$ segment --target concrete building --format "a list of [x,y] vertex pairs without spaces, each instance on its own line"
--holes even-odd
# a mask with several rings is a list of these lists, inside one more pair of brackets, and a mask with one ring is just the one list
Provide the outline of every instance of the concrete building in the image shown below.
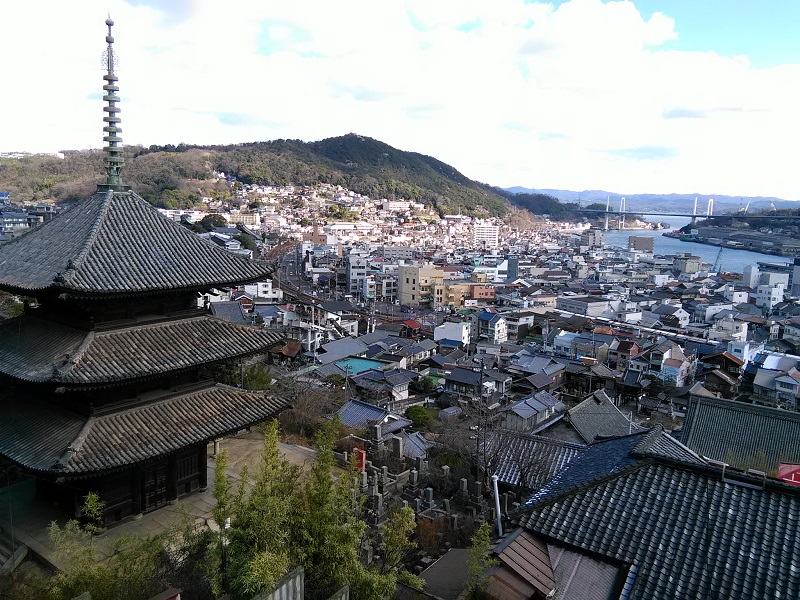
[[434,329],[434,341],[438,342],[443,339],[459,341],[465,347],[470,343],[471,325],[469,322],[446,322]]
[[361,295],[366,274],[367,268],[367,259],[361,255],[355,254],[348,255],[347,274],[347,285],[348,293],[354,295]]
[[385,260],[396,261],[404,260],[409,261],[414,258],[414,248],[410,246],[397,246],[383,245],[381,248],[380,254]]
[[700,257],[686,253],[681,254],[676,254],[673,260],[673,268],[683,273],[692,274],[700,271],[702,261],[701,261]]
[[465,306],[465,300],[470,297],[470,291],[473,284],[461,282],[463,283],[443,283],[435,285],[435,302],[440,306],[444,306],[461,307]]
[[272,279],[252,284],[246,284],[244,287],[245,292],[252,296],[257,300],[261,299],[273,303],[277,303],[283,301],[283,290],[275,288],[274,289]]
[[487,312],[482,312],[473,315],[473,322],[475,326],[472,331],[474,339],[487,341],[492,344],[499,344],[507,341],[507,326],[505,318],[498,314]]
[[429,264],[421,267],[400,267],[398,271],[398,293],[401,304],[414,305],[432,305],[434,301],[434,288],[443,283],[445,273]]
[[783,286],[779,285],[772,286],[768,285],[758,285],[755,294],[753,294],[755,301],[755,305],[763,310],[767,315],[771,312],[774,306],[783,301],[784,291]]
[[577,296],[575,297],[561,297],[556,300],[556,308],[562,310],[590,317],[597,317],[612,309],[611,302],[608,298],[593,296]]
[[758,265],[748,265],[743,269],[742,285],[750,288],[754,288],[758,285],[759,279],[759,272]]
[[500,227],[488,221],[476,221],[473,226],[473,247],[477,249],[492,249],[497,248],[499,241],[499,235]]
[[580,246],[585,246],[591,249],[596,248],[603,248],[603,234],[601,229],[589,229],[581,234]]

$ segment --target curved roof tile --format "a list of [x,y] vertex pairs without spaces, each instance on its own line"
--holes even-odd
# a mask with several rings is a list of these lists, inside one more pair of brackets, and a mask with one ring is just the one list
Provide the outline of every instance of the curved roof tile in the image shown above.
[[229,252],[194,234],[181,225],[165,217],[133,191],[98,191],[90,199],[79,202],[33,231],[4,245],[0,258],[0,288],[33,296],[46,290],[51,290],[79,296],[105,294],[129,295],[180,289],[202,289],[256,280],[270,275],[271,270],[268,266]]
[[122,468],[225,435],[273,417],[288,405],[286,400],[218,384],[106,415],[89,417],[39,402],[16,402],[12,397],[0,402],[0,436],[4,441],[3,454],[15,462],[33,470],[78,475]]
[[204,316],[96,332],[85,332],[38,318],[24,316],[0,323],[0,372],[24,381],[85,385],[120,382],[193,367],[207,363],[259,352],[283,338],[279,333]]

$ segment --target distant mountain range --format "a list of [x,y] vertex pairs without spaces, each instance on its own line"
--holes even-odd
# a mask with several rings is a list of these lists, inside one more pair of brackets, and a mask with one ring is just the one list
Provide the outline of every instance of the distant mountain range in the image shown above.
[[[691,214],[697,197],[697,213],[705,213],[709,197],[714,199],[714,210],[716,214],[735,212],[744,208],[750,200],[748,213],[771,209],[773,204],[777,209],[788,208],[794,209],[798,207],[798,201],[788,200],[772,197],[737,197],[725,195],[705,194],[626,194],[625,196],[628,210],[645,214],[649,213],[685,211]],[[557,198],[560,202],[577,203],[584,207],[593,203],[600,203],[605,205],[609,197],[612,209],[619,209],[621,194],[599,190],[574,191],[550,189],[534,189],[516,186],[504,189],[514,194],[541,194]]]

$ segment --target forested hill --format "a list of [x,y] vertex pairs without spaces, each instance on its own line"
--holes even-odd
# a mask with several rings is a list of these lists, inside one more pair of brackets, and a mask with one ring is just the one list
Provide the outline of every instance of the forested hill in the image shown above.
[[[203,194],[220,198],[229,193],[225,184],[213,178],[214,170],[234,176],[243,183],[271,185],[312,185],[318,183],[337,184],[373,198],[401,198],[417,200],[432,206],[442,214],[458,212],[475,216],[504,215],[513,203],[532,210],[536,214],[556,213],[569,206],[559,205],[554,198],[539,194],[518,196],[471,180],[452,167],[434,158],[417,153],[401,151],[377,140],[354,134],[307,143],[295,139],[222,146],[159,146],[126,148],[123,180],[156,206],[176,208],[193,206]],[[42,156],[0,160],[0,191],[9,191],[14,202],[52,198],[61,201],[88,197],[103,178],[102,150],[66,152],[64,159]]]
[[428,156],[399,150],[377,140],[354,134],[348,135],[307,143],[291,140],[286,140],[217,148],[223,154],[219,160],[220,169],[246,183],[297,184],[329,183],[340,185],[373,198],[401,198],[417,200],[433,206],[442,214],[462,210],[465,214],[504,215],[509,205],[499,194],[467,178],[454,168]]

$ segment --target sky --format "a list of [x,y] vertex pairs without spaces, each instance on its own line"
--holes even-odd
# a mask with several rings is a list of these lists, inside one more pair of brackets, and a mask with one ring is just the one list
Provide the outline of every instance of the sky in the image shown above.
[[102,63],[108,12],[114,20],[124,144],[221,144],[284,139],[317,140],[353,132],[444,161],[472,179],[504,187],[608,191],[618,193],[689,193],[800,198],[795,145],[800,138],[800,49],[800,3],[795,0],[576,0],[548,2],[517,0],[139,0],[30,0],[0,3],[0,21],[3,25],[3,90],[0,94],[0,151],[43,152],[102,146]]

